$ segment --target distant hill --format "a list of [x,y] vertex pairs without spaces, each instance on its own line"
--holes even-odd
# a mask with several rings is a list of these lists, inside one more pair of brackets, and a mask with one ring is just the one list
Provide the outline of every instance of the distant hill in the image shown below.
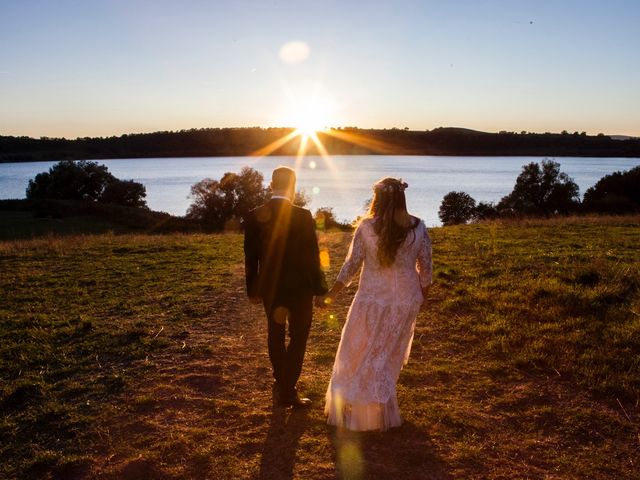
[[493,135],[489,132],[480,131],[472,129],[459,127],[442,127],[438,129],[435,129],[442,132],[446,132],[455,133],[462,135]]
[[[445,155],[482,156],[565,156],[640,157],[640,139],[632,138],[622,141],[605,135],[590,136],[583,133],[545,133],[511,132],[489,133],[463,128],[439,128],[429,131],[413,131],[406,129],[362,129],[349,127],[320,132],[317,135],[329,154]],[[0,136],[0,162],[40,161],[45,160],[170,157],[275,155],[296,155],[301,139],[291,128],[254,128],[215,128],[168,131],[107,137],[67,139],[43,137],[39,139],[27,137]],[[309,140],[307,154],[319,154],[317,147]]]
[[625,135],[610,135],[610,139],[611,138],[615,140],[632,140],[640,138],[640,137],[636,137]]

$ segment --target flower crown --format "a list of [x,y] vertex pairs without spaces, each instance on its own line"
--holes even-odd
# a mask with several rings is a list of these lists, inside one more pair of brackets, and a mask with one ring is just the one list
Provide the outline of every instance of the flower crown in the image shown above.
[[407,183],[402,181],[402,179],[398,179],[397,183],[389,183],[377,182],[374,186],[374,190],[389,193],[393,192],[395,190],[402,192],[408,187]]

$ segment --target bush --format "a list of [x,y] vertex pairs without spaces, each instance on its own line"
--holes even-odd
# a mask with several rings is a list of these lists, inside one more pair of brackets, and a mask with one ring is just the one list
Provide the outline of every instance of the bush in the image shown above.
[[334,229],[347,230],[353,228],[347,223],[339,222],[336,218],[332,207],[322,207],[317,209],[314,215],[314,217],[316,224],[318,230],[330,230]]
[[100,199],[101,202],[114,204],[131,207],[146,207],[146,202],[144,199],[146,196],[146,190],[143,184],[129,180],[125,181],[117,179],[112,179],[106,186]]
[[484,220],[490,220],[495,219],[499,217],[499,213],[495,204],[491,202],[479,202],[475,208],[473,216],[475,220],[479,221]]
[[130,180],[126,181],[119,180],[111,174],[106,166],[92,161],[77,161],[65,160],[59,162],[50,168],[48,172],[37,174],[35,178],[30,180],[26,192],[27,200],[39,199],[76,200],[111,203],[127,206],[145,207],[146,190],[142,184]]
[[592,187],[585,192],[583,206],[587,211],[607,213],[631,213],[640,211],[640,165],[624,172],[618,171],[602,178]]
[[466,223],[473,218],[476,206],[476,202],[471,196],[464,192],[457,192],[453,191],[448,193],[444,196],[438,213],[440,219],[445,226],[449,225],[462,224]]
[[98,201],[102,194],[108,182],[112,181],[116,178],[109,173],[107,167],[91,161],[78,161],[64,160],[51,167],[48,172],[41,173],[29,182],[26,193],[27,199],[57,199]]
[[566,214],[577,210],[579,206],[579,201],[578,197],[579,189],[577,185],[566,173],[560,172],[560,164],[551,160],[542,160],[541,164],[533,162],[524,166],[511,193],[503,198],[499,203],[497,207],[500,212],[513,213],[521,215],[535,215]]

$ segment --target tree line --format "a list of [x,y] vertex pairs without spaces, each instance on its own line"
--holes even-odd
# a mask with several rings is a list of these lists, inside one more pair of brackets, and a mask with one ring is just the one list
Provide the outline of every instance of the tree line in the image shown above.
[[[557,156],[640,157],[640,138],[621,140],[600,134],[594,136],[581,132],[544,133],[514,132],[489,133],[459,128],[438,128],[428,131],[413,131],[406,129],[360,129],[352,126],[316,133],[329,154],[446,155],[473,156]],[[38,139],[28,137],[0,136],[0,162],[126,158],[214,156],[245,156],[257,154],[267,146],[291,134],[295,130],[290,128],[209,128],[134,134],[106,137],[88,137],[72,139],[42,137]],[[300,144],[301,136],[295,136],[288,142],[273,150],[269,155],[296,155]],[[313,142],[308,142],[307,153],[311,155],[319,153]]]

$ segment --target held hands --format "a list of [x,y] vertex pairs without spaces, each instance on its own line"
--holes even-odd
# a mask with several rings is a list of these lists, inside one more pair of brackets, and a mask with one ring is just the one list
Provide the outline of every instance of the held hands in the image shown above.
[[334,301],[332,297],[328,294],[326,295],[320,296],[316,296],[315,299],[315,307],[318,308],[325,308],[330,305]]
[[325,308],[334,303],[340,291],[344,288],[344,284],[340,281],[336,281],[332,288],[326,295],[317,297],[316,296],[315,305],[318,308]]

